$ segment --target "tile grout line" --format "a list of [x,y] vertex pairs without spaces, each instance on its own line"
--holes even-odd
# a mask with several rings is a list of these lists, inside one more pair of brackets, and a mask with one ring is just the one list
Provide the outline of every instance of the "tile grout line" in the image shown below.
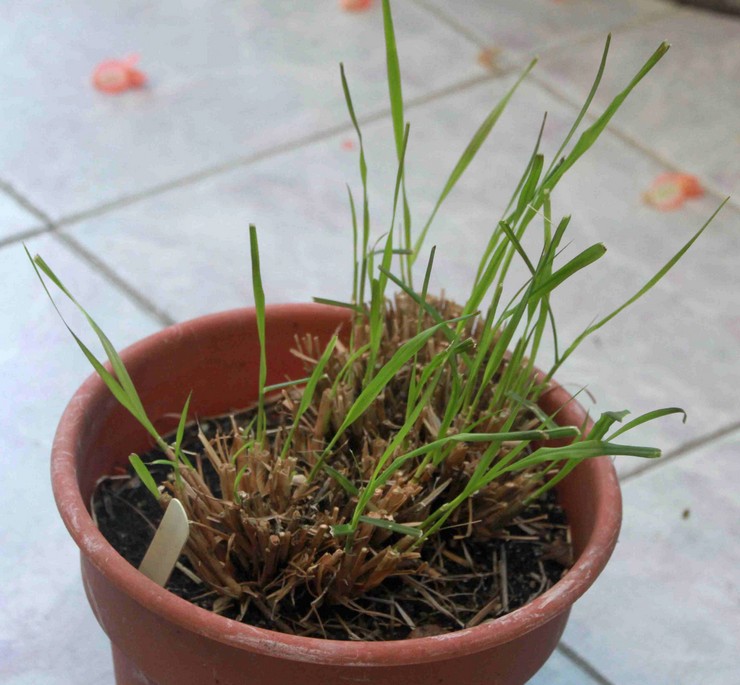
[[47,214],[34,205],[34,204],[18,191],[8,182],[0,180],[0,189],[17,203],[21,207],[30,213],[42,222],[46,230],[53,230],[53,222]]
[[[152,187],[145,190],[115,199],[94,207],[61,218],[55,222],[55,227],[64,227],[73,225],[87,219],[102,215],[110,211],[131,205],[169,191],[185,187],[222,174],[313,145],[343,133],[354,131],[352,123],[348,123],[340,124],[246,155],[201,170]],[[487,73],[474,76],[432,92],[411,99],[406,103],[407,109],[413,109],[448,96],[509,75],[514,69],[502,69],[495,74]],[[390,117],[390,108],[384,108],[359,119],[360,125],[367,125]]]
[[571,661],[577,667],[600,685],[615,685],[612,681],[603,676],[595,667],[577,652],[566,644],[561,640],[556,649],[560,653]]
[[54,230],[54,226],[42,226],[22,231],[0,239],[0,250],[8,246],[42,235],[53,232]]
[[411,0],[415,5],[448,27],[478,47],[484,47],[473,31],[437,7],[429,4],[423,0]]
[[688,455],[698,448],[710,445],[724,437],[740,430],[740,421],[722,427],[715,431],[686,442],[670,451],[660,458],[656,460],[650,460],[644,465],[620,477],[620,483],[625,483],[648,472],[653,471],[674,460]]
[[102,276],[121,291],[140,308],[152,316],[160,323],[166,326],[174,324],[175,320],[151,302],[142,294],[122,279],[95,256],[74,239],[57,231],[57,227],[49,216],[19,192],[8,182],[0,180],[0,190],[9,196],[21,207],[43,222],[43,226],[27,230],[4,239],[0,241],[0,249],[26,239],[46,234],[53,235]]
[[[445,11],[433,5],[428,4],[428,0],[412,0],[412,2],[479,48],[491,47],[491,45],[486,45],[475,32],[459,22]],[[611,34],[624,31],[680,13],[685,12],[685,8],[670,5],[661,9],[657,9],[640,13],[636,16],[614,25],[611,29],[607,28],[606,32]],[[585,31],[567,42],[553,43],[543,49],[540,56],[559,51],[568,44],[583,44],[599,38],[603,39],[605,35],[604,31],[595,29],[591,31]],[[528,59],[519,57],[522,63],[526,63]]]
[[71,236],[55,231],[51,234],[90,265],[96,271],[122,292],[137,305],[147,313],[154,317],[160,323],[165,326],[173,325],[176,321],[167,313],[158,307],[100,260],[96,255],[88,250]]

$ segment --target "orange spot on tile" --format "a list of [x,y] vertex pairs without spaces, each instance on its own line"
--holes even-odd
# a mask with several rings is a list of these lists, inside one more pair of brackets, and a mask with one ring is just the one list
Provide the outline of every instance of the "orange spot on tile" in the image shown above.
[[111,94],[117,94],[127,90],[143,86],[146,82],[146,75],[136,67],[139,58],[136,54],[120,60],[107,60],[99,64],[95,69],[92,76],[92,83],[97,90]]
[[340,0],[340,5],[343,10],[351,12],[359,12],[368,10],[372,5],[372,0]]
[[703,196],[704,191],[697,177],[692,175],[680,173],[664,173],[655,178],[649,189],[643,195],[643,202],[662,211],[670,211],[681,207],[687,199]]
[[500,59],[502,52],[501,48],[490,46],[480,50],[477,56],[477,61],[479,65],[493,72],[497,72],[501,70]]

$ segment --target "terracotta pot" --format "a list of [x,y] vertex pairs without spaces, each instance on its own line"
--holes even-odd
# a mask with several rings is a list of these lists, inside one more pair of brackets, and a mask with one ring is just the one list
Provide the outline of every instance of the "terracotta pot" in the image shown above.
[[[52,478],[55,497],[65,524],[81,550],[83,583],[95,616],[111,640],[118,685],[338,685],[345,683],[404,685],[411,683],[470,685],[516,685],[526,682],[549,657],[564,629],[571,605],[594,581],[606,563],[616,542],[621,520],[621,496],[615,472],[608,458],[591,459],[581,464],[563,483],[558,492],[570,521],[577,562],[564,578],[538,599],[498,620],[446,635],[401,641],[362,643],[295,637],[242,624],[203,610],[157,586],[125,561],[105,540],[92,521],[88,508],[96,479],[125,463],[131,451],[145,452],[152,443],[130,414],[120,407],[96,375],[91,377],[79,388],[61,419],[52,451]],[[257,392],[258,347],[254,310],[233,310],[173,326],[128,348],[122,355],[148,412],[162,432],[174,427],[176,414],[192,388],[192,410],[201,418],[244,407]],[[324,340],[347,321],[346,311],[317,305],[286,305],[267,308],[269,383],[301,372],[301,363],[288,353],[294,335],[310,331]],[[572,400],[558,416],[563,423],[582,425],[585,412]],[[542,398],[547,411],[566,403],[571,397],[557,385]]]

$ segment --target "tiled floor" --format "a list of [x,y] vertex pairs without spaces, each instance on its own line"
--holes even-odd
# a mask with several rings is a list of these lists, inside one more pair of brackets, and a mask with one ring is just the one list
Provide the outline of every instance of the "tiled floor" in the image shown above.
[[[113,682],[107,644],[83,598],[75,550],[56,514],[48,483],[48,451],[62,406],[89,370],[49,307],[21,248],[23,238],[59,271],[120,347],[170,322],[249,302],[246,226],[254,221],[259,228],[269,301],[304,301],[314,294],[343,297],[348,290],[351,264],[334,258],[351,246],[345,181],[357,186],[357,160],[338,82],[337,62],[344,59],[367,142],[373,218],[383,232],[394,173],[379,4],[366,14],[341,13],[336,2],[278,3],[257,0],[214,3],[127,0],[115,3],[54,2],[41,11],[26,3],[0,5],[3,96],[0,100],[0,266],[2,273],[0,356],[0,475],[0,681],[8,685],[100,685]],[[571,251],[602,239],[611,250],[587,287],[576,281],[556,304],[564,339],[631,295],[708,217],[724,195],[740,188],[740,20],[681,8],[661,0],[461,0],[396,0],[394,7],[411,131],[407,184],[416,224],[422,223],[466,141],[530,56],[538,52],[542,60],[445,206],[428,239],[438,246],[437,285],[462,298],[477,257],[532,146],[543,110],[550,114],[542,146],[550,155],[569,125],[595,71],[606,32],[613,31],[611,57],[596,111],[627,81],[640,61],[665,37],[675,46],[553,197],[556,214],[573,214]],[[608,571],[574,609],[561,648],[531,682],[537,685],[731,685],[738,670],[737,553],[740,361],[740,200],[736,196],[673,273],[615,326],[603,329],[558,376],[575,388],[587,382],[600,408],[640,410],[677,403],[689,410],[689,423],[669,419],[647,427],[633,439],[663,446],[668,456],[655,464],[622,461],[626,524]],[[709,193],[674,213],[661,213],[642,204],[641,193],[659,172],[679,169],[698,174]],[[138,52],[151,84],[146,90],[109,98],[91,89],[88,75],[98,60]],[[479,49],[499,47],[498,70],[487,71],[475,62]]]

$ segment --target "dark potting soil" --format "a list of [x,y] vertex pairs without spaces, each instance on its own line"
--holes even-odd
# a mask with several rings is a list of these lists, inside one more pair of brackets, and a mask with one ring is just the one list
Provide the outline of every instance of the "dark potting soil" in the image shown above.
[[[442,547],[429,552],[431,566],[443,574],[425,578],[392,578],[356,602],[355,610],[339,606],[321,606],[321,633],[329,639],[376,639],[380,640],[401,639],[449,632],[501,616],[524,605],[541,594],[559,580],[572,563],[569,531],[564,513],[557,503],[555,493],[551,490],[545,497],[531,505],[494,539],[473,544],[451,533]],[[128,562],[138,567],[164,514],[161,508],[130,468],[127,472],[102,479],[93,496],[93,516],[104,537]],[[176,567],[166,587],[169,591],[207,610],[213,610],[217,594]],[[246,623],[273,630],[282,629],[251,606],[242,620]],[[210,437],[218,428],[229,430],[230,418],[201,422],[201,429]],[[153,465],[149,468],[157,482],[164,481],[171,469],[165,465]],[[188,429],[183,445],[185,449],[198,449],[196,430]],[[295,600],[297,615],[305,615],[312,598],[297,596]],[[204,474],[214,492],[219,491],[215,474],[204,462]],[[238,607],[231,607],[219,612],[228,618],[238,618]],[[142,457],[147,463],[162,456],[154,451]],[[189,561],[184,555],[179,560],[182,567],[189,568]]]

